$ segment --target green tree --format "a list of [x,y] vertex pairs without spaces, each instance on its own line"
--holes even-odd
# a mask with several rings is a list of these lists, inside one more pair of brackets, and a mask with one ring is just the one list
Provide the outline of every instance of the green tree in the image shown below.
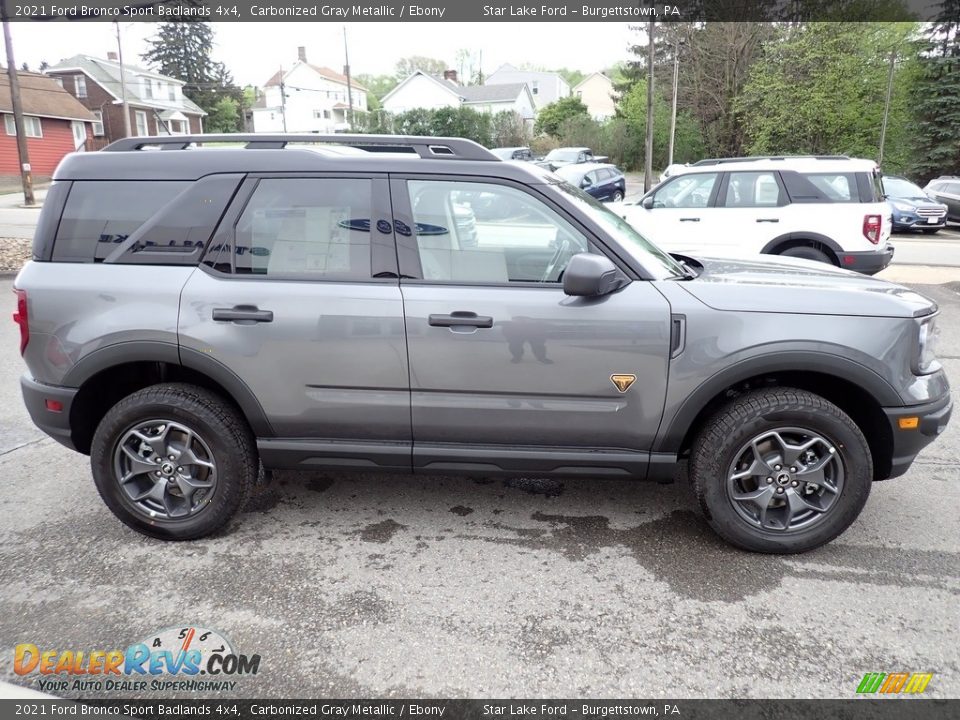
[[528,124],[520,114],[514,111],[500,111],[491,118],[492,127],[491,147],[503,147],[526,146],[530,141],[530,129]]
[[223,97],[209,110],[204,122],[205,130],[210,133],[227,133],[237,131],[238,125],[242,123],[241,109],[239,104],[233,97]]
[[[698,124],[690,112],[678,109],[675,134],[674,162],[691,162],[701,158],[705,150],[703,138]],[[640,138],[645,138],[646,128],[646,96],[647,88],[646,79],[635,83],[619,102],[618,113],[633,133]],[[671,105],[661,94],[655,94],[654,99],[653,165],[655,169],[662,169],[666,167],[668,159]],[[642,160],[642,142],[640,142],[639,157],[631,157],[627,163],[631,167],[639,167]]]
[[887,133],[885,167],[901,169],[909,156],[909,127],[911,119],[907,95],[911,78],[916,74],[911,41],[916,29],[914,23],[858,23],[822,22],[784,29],[781,39],[766,44],[761,58],[753,65],[749,78],[736,104],[746,137],[746,150],[751,154],[845,154],[877,158],[887,84],[890,53],[897,52],[903,59],[895,75]]
[[588,109],[579,97],[569,96],[542,107],[537,117],[534,130],[538,134],[545,134],[558,137],[561,125],[566,120],[579,116],[589,117]]
[[368,105],[370,105],[370,98],[380,99],[396,86],[397,80],[396,75],[382,75],[361,74],[354,76],[356,81],[368,90]]
[[927,27],[917,64],[917,79],[912,85],[912,104],[917,116],[915,156],[910,168],[917,180],[924,182],[941,174],[960,174],[960,0],[944,0],[938,20]]
[[418,70],[431,75],[440,75],[450,67],[445,60],[421,56],[410,56],[401,59],[397,62],[395,72],[395,80],[401,80]]
[[[156,35],[148,40],[148,50],[140,56],[150,67],[163,74],[184,81],[183,93],[210,115],[222,111],[217,107],[223,98],[233,99],[238,109],[243,107],[243,91],[237,87],[225,65],[212,59],[213,43],[213,30],[207,21],[179,21],[160,24]],[[231,130],[241,130],[243,125],[242,112],[238,111],[236,121]],[[209,117],[205,126],[210,127]]]

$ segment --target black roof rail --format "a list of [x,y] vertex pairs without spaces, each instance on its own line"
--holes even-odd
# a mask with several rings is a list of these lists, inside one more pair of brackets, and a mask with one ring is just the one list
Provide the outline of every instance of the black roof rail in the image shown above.
[[843,155],[782,155],[778,156],[753,156],[730,158],[713,158],[700,160],[692,164],[692,166],[705,166],[748,162],[768,160],[780,161],[796,159],[835,160],[850,160],[849,156]]
[[246,149],[281,149],[291,143],[337,144],[375,152],[415,152],[422,158],[462,160],[484,160],[501,161],[498,157],[478,143],[468,139],[444,137],[353,134],[340,133],[330,134],[302,133],[298,134],[263,134],[237,133],[233,134],[215,134],[130,137],[118,140],[103,148],[102,152],[121,152],[157,148],[161,150],[183,150],[195,145],[229,143],[245,143]]

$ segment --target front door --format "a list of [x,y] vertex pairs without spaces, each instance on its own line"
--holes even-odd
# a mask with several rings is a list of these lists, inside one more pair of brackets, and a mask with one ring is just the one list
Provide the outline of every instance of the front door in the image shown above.
[[710,250],[724,234],[730,234],[730,228],[720,227],[714,206],[720,179],[720,172],[682,174],[670,178],[652,192],[653,205],[650,209],[637,208],[642,221],[638,226],[645,233],[649,232],[650,239],[664,249],[670,252],[697,254],[709,254]]
[[[522,187],[495,183],[409,177],[392,181],[410,366],[414,467],[429,470],[557,470],[588,466],[595,472],[641,472],[660,419],[666,386],[670,319],[668,303],[650,282],[634,281],[621,291],[596,300],[564,295],[561,281],[566,262],[577,252],[602,252],[597,243],[557,207]],[[622,462],[604,460],[619,452]]]
[[80,151],[85,149],[85,145],[87,138],[86,123],[79,121],[71,121],[71,127],[75,146],[75,150]]
[[191,277],[182,292],[179,329],[182,352],[193,351],[223,365],[247,385],[262,406],[275,437],[296,443],[308,467],[311,456],[361,465],[364,457],[379,457],[378,465],[406,469],[410,467],[410,420],[407,357],[386,177],[268,177],[246,180],[213,239],[203,265]]

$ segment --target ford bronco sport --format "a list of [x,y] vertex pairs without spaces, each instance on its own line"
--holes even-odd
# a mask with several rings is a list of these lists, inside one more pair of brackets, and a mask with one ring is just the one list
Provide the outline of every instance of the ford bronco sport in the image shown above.
[[241,508],[264,468],[333,468],[396,471],[672,480],[678,459],[689,458],[689,477],[706,517],[718,534],[743,549],[782,553],[805,551],[835,538],[856,519],[874,481],[898,476],[945,427],[952,411],[947,379],[934,354],[938,307],[907,288],[801,259],[736,261],[669,256],[588,195],[535,166],[505,162],[469,140],[415,137],[250,135],[132,138],[63,160],[43,206],[30,261],[15,281],[22,351],[28,370],[22,379],[23,396],[34,422],[56,440],[90,457],[95,484],[112,513],[143,534],[169,539],[199,538],[220,528]]

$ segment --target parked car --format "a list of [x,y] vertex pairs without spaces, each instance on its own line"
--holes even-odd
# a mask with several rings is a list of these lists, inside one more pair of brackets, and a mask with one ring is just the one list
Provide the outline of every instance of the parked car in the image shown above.
[[574,186],[580,188],[598,200],[618,202],[624,199],[626,181],[624,175],[615,165],[599,163],[583,163],[560,167],[556,170],[556,174]]
[[579,163],[604,162],[608,159],[606,156],[595,156],[590,148],[584,147],[564,147],[552,149],[544,158],[544,161],[550,164],[551,169],[555,170],[562,166]]
[[501,148],[494,148],[490,151],[501,159],[506,160],[534,161],[535,157],[529,147],[505,147]]
[[952,176],[943,176],[928,183],[924,190],[932,199],[947,205],[947,219],[952,222],[960,222],[960,177]]
[[[221,529],[244,505],[253,487],[278,468],[670,480],[683,459],[699,503],[715,532],[740,548],[788,554],[816,548],[843,533],[863,509],[874,481],[903,475],[921,450],[945,429],[952,411],[949,383],[935,355],[937,304],[907,288],[794,258],[735,260],[669,256],[588,194],[529,164],[504,162],[471,140],[423,137],[244,134],[126,138],[99,152],[70,154],[60,165],[43,204],[29,261],[15,279],[24,402],[35,424],[59,442],[90,457],[94,482],[106,505],[122,521],[145,535],[183,541]],[[486,194],[524,207],[503,220],[482,218]],[[313,142],[366,147],[364,158],[294,144]],[[787,178],[787,188],[817,186]],[[468,203],[476,219],[455,210]]]
[[879,170],[874,161],[831,157],[799,157],[739,158],[699,161],[654,188],[636,202],[617,205],[613,210],[665,249],[674,252],[734,257],[768,254],[809,259],[868,274],[879,272],[891,262],[895,250],[889,241],[892,214],[879,189]]
[[928,234],[934,234],[944,227],[946,222],[947,206],[932,199],[918,186],[904,178],[895,176],[882,176],[882,191],[892,209],[892,228],[894,232],[901,231],[918,230]]
[[667,179],[684,171],[685,168],[689,167],[689,164],[672,163],[660,174],[658,182],[662,183]]

